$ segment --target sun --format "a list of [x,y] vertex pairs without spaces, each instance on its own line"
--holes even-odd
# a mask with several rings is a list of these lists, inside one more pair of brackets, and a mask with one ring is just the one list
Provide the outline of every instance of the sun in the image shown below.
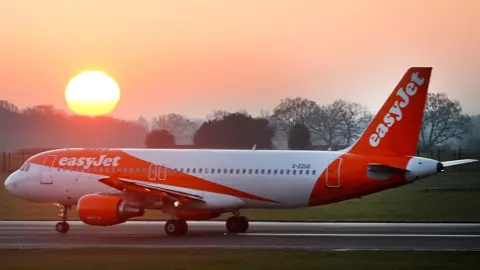
[[114,110],[120,98],[120,90],[117,83],[108,75],[101,71],[84,71],[71,79],[66,88],[65,93],[65,98],[70,110],[77,114],[91,116],[106,115]]

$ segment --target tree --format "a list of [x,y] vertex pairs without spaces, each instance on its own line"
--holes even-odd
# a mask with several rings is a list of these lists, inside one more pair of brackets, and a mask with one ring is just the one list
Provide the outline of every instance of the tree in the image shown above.
[[0,103],[0,121],[5,128],[0,133],[0,150],[5,151],[14,151],[18,149],[50,149],[66,147],[84,147],[93,148],[97,147],[106,148],[135,148],[144,146],[143,142],[148,131],[135,121],[127,121],[105,116],[92,117],[68,114],[49,105],[42,105],[21,109],[6,101]]
[[167,130],[174,136],[177,143],[180,144],[187,144],[192,143],[193,135],[199,126],[197,123],[179,114],[171,113],[169,114],[161,115],[158,117],[153,119],[153,129],[162,129]]
[[167,130],[163,129],[162,130],[156,129],[154,129],[147,134],[145,140],[145,146],[148,148],[174,148],[175,146],[175,139],[173,135]]
[[310,132],[307,127],[303,124],[296,124],[292,129],[289,135],[288,144],[289,149],[296,150],[306,150],[311,148],[311,136]]
[[470,117],[467,115],[462,113],[462,108],[458,100],[450,100],[445,93],[429,93],[428,96],[424,114],[424,117],[420,134],[419,147],[422,150],[432,150],[435,146],[439,146],[446,143],[452,139],[461,139],[467,132],[469,127]]
[[18,113],[20,111],[18,107],[17,106],[13,104],[8,101],[4,100],[0,100],[0,111],[5,111],[14,113]]
[[357,103],[347,102],[341,99],[334,102],[339,104],[340,113],[340,117],[342,121],[343,136],[345,140],[344,142],[346,146],[350,146],[354,141],[358,139],[366,128],[373,118],[372,113],[368,112],[367,108]]
[[287,134],[289,134],[293,127],[297,124],[303,124],[309,129],[313,127],[314,116],[320,108],[318,104],[313,101],[299,97],[294,98],[286,98],[281,100],[280,104],[275,107],[273,111],[273,121],[275,121],[278,126],[279,130]]
[[467,149],[471,150],[476,151],[480,150],[480,113],[479,115],[475,115],[470,117],[470,130],[468,134],[464,137],[461,143],[461,146]]
[[321,140],[325,147],[331,147],[340,146],[345,147],[351,145],[362,133],[372,119],[372,115],[368,112],[366,108],[357,103],[348,102],[339,98],[331,104],[321,106],[314,115],[314,118],[312,128],[312,133]]
[[207,121],[214,120],[221,120],[226,116],[230,114],[231,113],[225,110],[214,110],[211,114],[207,115]]
[[202,148],[225,149],[251,149],[255,144],[258,149],[272,149],[272,139],[275,133],[275,131],[269,124],[268,120],[260,118],[253,118],[252,116],[241,113],[232,113],[225,115],[220,119],[212,119],[203,123],[196,132],[194,138],[194,143],[196,147]]
[[338,145],[342,143],[344,139],[344,131],[342,127],[343,120],[342,115],[342,109],[343,103],[339,102],[334,102],[333,104],[325,105],[321,106],[315,113],[312,128],[312,132],[323,142],[324,146],[328,147],[332,147]]

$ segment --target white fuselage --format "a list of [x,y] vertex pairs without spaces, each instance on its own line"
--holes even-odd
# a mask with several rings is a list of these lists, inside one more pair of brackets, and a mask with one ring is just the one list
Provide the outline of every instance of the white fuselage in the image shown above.
[[[329,163],[340,156],[343,152],[296,151],[242,150],[174,150],[140,149],[121,149],[127,154],[152,164],[157,164],[231,188],[275,201],[280,203],[273,203],[242,198],[245,203],[244,208],[291,208],[308,206],[309,197],[316,182]],[[109,167],[102,170],[87,162],[71,166],[62,160],[62,152],[52,152],[47,158],[66,166],[60,168],[46,164],[29,163],[28,171],[19,170],[11,177],[17,179],[15,186],[11,185],[9,191],[17,195],[33,201],[67,204],[76,204],[79,198],[87,194],[109,191],[113,189],[99,182],[98,178],[107,177],[118,171],[121,178],[123,174],[135,173],[137,180],[148,179],[152,180],[159,185],[163,185],[167,181],[182,181],[182,178],[168,179],[168,174],[160,172],[153,175],[150,169],[136,167],[134,162],[130,163],[121,161],[117,164],[111,163]],[[215,196],[215,193],[186,188],[176,189],[209,197]],[[76,148],[70,151],[81,151]]]

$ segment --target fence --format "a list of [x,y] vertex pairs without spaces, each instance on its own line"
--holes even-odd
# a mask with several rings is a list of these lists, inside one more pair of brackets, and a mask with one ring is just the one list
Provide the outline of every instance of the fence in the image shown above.
[[[464,159],[471,158],[480,160],[480,151],[469,151],[465,149],[450,150],[448,151],[439,149],[434,151],[417,153],[417,156],[425,157],[443,161],[459,159]],[[18,169],[27,159],[37,153],[16,153],[2,152],[0,158],[0,173],[11,173]],[[480,171],[480,162],[475,162],[477,163],[473,163],[454,167],[453,169],[447,169],[449,170],[476,171]]]

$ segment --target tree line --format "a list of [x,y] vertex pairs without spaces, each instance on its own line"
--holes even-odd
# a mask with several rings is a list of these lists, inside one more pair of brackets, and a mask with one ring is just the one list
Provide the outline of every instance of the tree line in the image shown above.
[[[253,116],[246,111],[232,112],[221,110],[215,110],[203,120],[194,120],[177,113],[172,113],[158,116],[149,121],[142,117],[135,121],[126,121],[107,116],[93,117],[70,115],[51,106],[41,105],[29,108],[21,109],[7,101],[0,101],[0,122],[3,128],[0,138],[0,146],[4,150],[15,150],[29,148],[90,147],[122,147],[244,149],[290,149],[294,150],[339,149],[349,146],[356,141],[371,121],[373,115],[364,105],[339,99],[330,104],[318,104],[314,101],[300,97],[286,97],[270,112],[265,110],[258,116]],[[480,151],[480,115],[471,116],[464,113],[458,100],[451,100],[445,93],[430,93],[427,100],[419,142],[419,150],[428,151],[438,148],[467,148]]]

